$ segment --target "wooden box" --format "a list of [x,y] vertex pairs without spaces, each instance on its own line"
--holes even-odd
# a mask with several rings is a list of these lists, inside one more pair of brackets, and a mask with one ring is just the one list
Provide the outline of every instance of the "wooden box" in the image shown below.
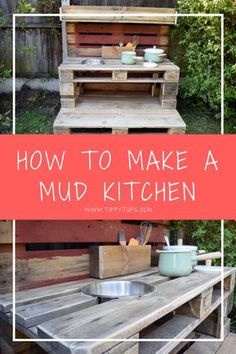
[[139,246],[125,246],[116,245],[112,246],[106,246],[90,247],[90,276],[101,279],[123,275],[147,270],[150,268],[151,260],[151,245]]
[[102,46],[102,58],[107,59],[117,59],[121,58],[122,53],[126,51],[135,51],[135,47],[129,47],[123,46],[125,47],[115,46]]

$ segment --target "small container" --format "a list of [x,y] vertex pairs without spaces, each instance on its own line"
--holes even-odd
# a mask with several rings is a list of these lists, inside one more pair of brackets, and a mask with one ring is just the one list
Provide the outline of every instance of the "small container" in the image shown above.
[[135,60],[136,52],[132,51],[124,51],[126,52],[122,52],[121,59],[122,64],[131,65],[132,65],[136,63]]

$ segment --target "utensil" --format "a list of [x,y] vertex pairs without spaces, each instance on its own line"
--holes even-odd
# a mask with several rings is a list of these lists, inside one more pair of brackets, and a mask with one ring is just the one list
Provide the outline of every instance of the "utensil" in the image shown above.
[[139,36],[135,35],[134,35],[132,39],[132,46],[135,47],[138,45],[139,41]]
[[120,245],[125,246],[126,246],[127,243],[126,240],[125,234],[123,229],[120,229],[118,232],[118,240]]
[[149,222],[145,221],[140,224],[141,246],[142,245],[146,245],[149,240],[151,236],[152,228],[152,224]]
[[112,281],[103,281],[89,284],[81,288],[81,292],[88,295],[98,297],[102,301],[106,301],[110,299],[121,298],[134,298],[141,297],[153,292],[156,288],[152,285],[137,281],[132,281],[120,280]]
[[134,238],[131,238],[129,241],[128,245],[131,246],[138,246],[139,245],[139,241]]
[[120,39],[119,42],[119,47],[123,47],[124,45],[124,43],[122,39]]
[[164,235],[164,239],[167,245],[167,249],[170,250],[171,250],[169,239],[169,236],[166,232]]

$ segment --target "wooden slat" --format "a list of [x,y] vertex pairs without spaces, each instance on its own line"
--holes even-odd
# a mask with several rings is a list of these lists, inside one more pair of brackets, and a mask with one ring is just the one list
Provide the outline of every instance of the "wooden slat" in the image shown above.
[[[16,239],[17,243],[38,243],[61,242],[79,242],[83,243],[94,242],[98,242],[117,243],[117,234],[119,229],[123,229],[128,240],[132,237],[136,236],[140,231],[139,224],[141,223],[132,224],[115,220],[111,221],[105,220],[101,221],[97,220],[87,221],[48,221],[46,220],[42,221],[16,221]],[[162,231],[162,227],[157,225],[158,221],[154,222],[151,241],[154,242],[163,242]]]
[[1,249],[0,254],[0,294],[7,293],[11,291],[12,289],[12,253],[4,252]]
[[[175,342],[171,341],[161,342],[156,341],[154,342],[140,342],[140,346],[139,351],[140,354],[153,353],[163,354],[170,353],[175,347],[179,343],[181,343],[181,339],[186,337],[192,333],[194,329],[196,329],[203,319],[207,318],[211,312],[220,306],[221,300],[221,292],[216,290],[213,299],[211,306],[207,308],[202,317],[202,319],[197,319],[191,316],[191,313],[184,315],[180,315],[178,314],[163,324],[155,327],[155,324],[150,330],[146,330],[146,331],[142,339],[171,339],[180,340]],[[227,298],[228,294],[225,294],[225,298]]]
[[[184,130],[186,126],[183,120],[177,111],[173,109],[161,109],[156,97],[140,96],[136,94],[135,97],[130,95],[114,95],[112,96],[104,95],[104,97],[98,96],[81,96],[80,102],[75,109],[61,109],[54,123],[54,128],[111,128],[115,129],[134,128],[179,128]],[[141,101],[143,105],[139,105]]]
[[[168,72],[167,76],[171,77],[170,82],[173,82],[173,75],[178,74],[180,70],[178,66],[171,62],[170,60],[166,59],[155,68],[145,68],[142,64],[130,65],[125,65],[121,63],[120,59],[105,59],[105,64],[95,65],[82,64],[83,61],[86,60],[86,56],[85,58],[68,58],[59,66],[59,70],[63,70],[86,71],[105,71],[122,70],[130,72],[151,72],[155,73],[162,72]],[[165,80],[168,81],[167,77]]]
[[69,279],[71,278],[84,276],[84,277],[88,276],[89,272],[89,258],[88,253],[80,256],[64,256],[66,257],[57,256],[49,259],[45,258],[18,259],[16,263],[17,271],[16,277],[17,285],[21,287],[21,289],[25,286],[29,287],[30,286],[39,285],[40,282],[49,281],[55,279],[60,282],[60,278],[64,280],[65,278]]
[[[119,35],[113,35],[91,34],[81,34],[76,36],[75,34],[68,34],[67,36],[67,40],[69,44],[84,45],[82,44],[104,45],[118,45],[119,41],[122,37]],[[169,42],[169,40],[168,36],[162,36],[164,35],[160,36],[139,36],[139,45],[148,45],[146,46],[160,45],[167,46]],[[123,35],[122,38],[125,44],[132,41],[132,35]]]
[[0,244],[11,244],[12,242],[12,221],[0,221]]
[[[113,83],[114,81],[115,80],[111,78],[95,77],[97,78],[87,77],[84,78],[80,77],[82,78],[77,78],[73,80],[73,82],[92,83]],[[128,83],[137,83],[141,84],[150,83],[160,83],[164,82],[164,80],[160,78],[161,79],[156,78],[156,79],[146,77],[148,78],[128,78],[127,80],[121,79],[118,81],[122,81]]]
[[[168,14],[174,14],[176,9],[170,8],[158,8],[136,7],[123,7],[95,6],[92,7],[88,6],[69,6],[67,7],[60,8],[61,19],[66,21],[81,22],[116,22],[127,23],[168,24],[175,24],[175,16],[168,16]],[[73,18],[65,15],[73,14]],[[157,16],[161,14],[164,16]]]
[[73,23],[67,22],[66,27],[67,25],[67,32],[70,33],[86,34],[87,33],[102,33],[125,34],[138,35],[149,34],[153,35],[154,34],[163,34],[167,35],[170,31],[170,26],[166,25],[147,25],[149,24],[141,25],[143,24],[110,23],[103,24],[99,23]]
[[90,248],[90,275],[93,277],[102,279],[131,273],[134,273],[150,269],[151,261],[151,245],[139,246],[134,247],[132,246],[122,246],[118,245],[116,246],[104,246],[94,247]]
[[[71,314],[69,322],[65,316],[57,320],[53,320],[38,326],[38,335],[44,338],[100,338],[107,338],[111,339],[118,338],[126,338],[138,332],[156,320],[171,312],[184,303],[199,294],[219,281],[221,277],[220,273],[197,273],[191,273],[191,277],[184,277],[161,284],[157,287],[156,293],[139,299],[127,300],[115,300],[107,302],[91,308],[85,309],[77,313]],[[73,343],[73,350],[86,349],[86,352],[98,354],[108,349],[106,342],[82,343],[78,342],[75,347]],[[70,348],[70,344],[58,343],[62,354]],[[59,325],[63,320],[63,328]],[[224,273],[235,271],[231,269]]]
[[33,326],[37,325],[48,320],[51,320],[57,317],[65,315],[91,306],[96,304],[97,302],[96,298],[80,293],[69,295],[43,301],[36,303],[25,305],[17,308],[16,317],[16,322],[23,326],[27,328]]
[[[86,285],[89,283],[97,281],[97,280],[92,278],[88,278],[83,280],[78,281],[66,282],[59,284],[54,285],[46,286],[36,289],[20,291],[16,293],[16,305],[20,306],[54,298],[60,296],[77,293],[80,291],[81,287]],[[115,278],[118,279],[137,279],[141,277],[145,277],[144,281],[149,281],[149,275],[152,279],[152,282],[156,282],[160,283],[164,281],[168,280],[168,278],[159,275],[157,267],[152,267],[152,269],[147,271],[137,273]],[[0,296],[0,311],[5,313],[12,309],[12,294],[10,293]]]

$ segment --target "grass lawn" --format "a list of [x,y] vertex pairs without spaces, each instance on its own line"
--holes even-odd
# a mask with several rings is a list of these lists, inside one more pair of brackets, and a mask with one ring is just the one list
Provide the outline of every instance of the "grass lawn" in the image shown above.
[[186,134],[220,134],[221,128],[220,129],[221,124],[220,120],[215,119],[214,114],[207,109],[205,103],[199,102],[195,102],[191,99],[182,98],[181,96],[178,96],[177,105],[177,109],[187,126]]
[[[33,90],[27,89],[17,93],[16,104],[16,132],[20,134],[53,134],[53,122],[60,108],[60,100],[59,93],[39,90]],[[193,100],[183,99],[178,95],[178,105],[177,109],[187,125],[187,134],[220,134],[220,121],[215,119],[213,112],[208,111],[204,103],[198,102],[194,102]],[[6,132],[10,133],[11,125],[11,109],[12,99],[11,95],[0,95],[0,132]]]

